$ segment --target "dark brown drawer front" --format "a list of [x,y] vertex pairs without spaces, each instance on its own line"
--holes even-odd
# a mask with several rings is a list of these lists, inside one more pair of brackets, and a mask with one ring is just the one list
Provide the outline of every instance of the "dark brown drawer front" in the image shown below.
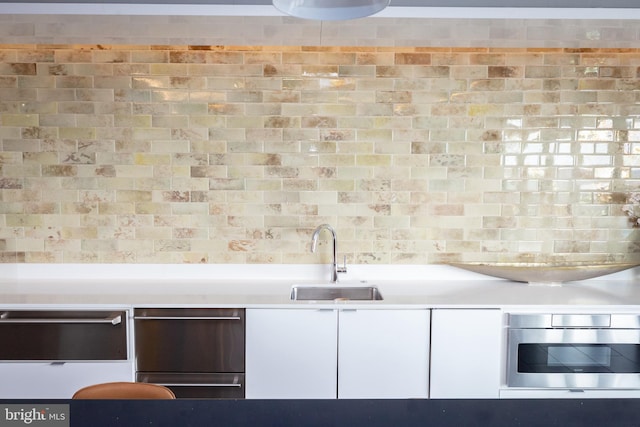
[[135,309],[135,318],[136,372],[208,373],[244,373],[245,365],[245,318],[243,309]]
[[165,373],[150,373],[138,372],[136,376],[137,381],[164,385],[172,390],[177,398],[199,399],[197,398],[230,399],[243,399],[245,396],[245,375],[227,373],[219,374],[203,373],[195,374],[191,373],[187,374]]
[[108,311],[5,311],[0,314],[0,360],[9,361],[74,361],[127,360],[127,319],[125,311],[112,312]]

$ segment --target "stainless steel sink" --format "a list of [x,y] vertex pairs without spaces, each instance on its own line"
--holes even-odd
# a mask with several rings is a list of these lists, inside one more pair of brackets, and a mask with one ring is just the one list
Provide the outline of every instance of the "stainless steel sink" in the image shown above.
[[359,286],[313,285],[293,285],[291,292],[291,300],[321,300],[325,301],[334,300],[367,300],[371,301],[378,300],[384,300],[379,290],[376,286]]

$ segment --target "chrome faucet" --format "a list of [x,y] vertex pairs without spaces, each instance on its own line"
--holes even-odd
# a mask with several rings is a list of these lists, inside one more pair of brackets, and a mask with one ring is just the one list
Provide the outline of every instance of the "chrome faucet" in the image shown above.
[[337,238],[335,230],[331,226],[327,224],[322,224],[315,229],[313,233],[312,239],[311,252],[315,254],[319,233],[324,229],[328,230],[332,234],[333,244],[333,250],[332,273],[331,282],[335,284],[338,280],[338,273],[346,273],[346,255],[343,267],[339,268],[337,265]]

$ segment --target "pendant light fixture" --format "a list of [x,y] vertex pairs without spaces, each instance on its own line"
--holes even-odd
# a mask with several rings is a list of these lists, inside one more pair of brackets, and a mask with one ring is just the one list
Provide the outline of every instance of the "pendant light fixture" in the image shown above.
[[346,20],[367,17],[383,10],[389,5],[390,0],[272,0],[273,4],[277,9],[286,14],[294,17],[317,20]]

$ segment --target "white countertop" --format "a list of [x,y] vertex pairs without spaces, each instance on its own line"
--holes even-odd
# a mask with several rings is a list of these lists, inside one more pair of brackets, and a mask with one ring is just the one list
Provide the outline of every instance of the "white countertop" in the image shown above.
[[640,282],[638,268],[595,279],[559,284],[531,284],[508,281],[465,271],[449,266],[350,266],[350,273],[341,278],[341,284],[358,284],[364,282],[378,286],[384,299],[380,301],[315,302],[290,300],[290,292],[292,284],[326,284],[327,266],[260,265],[256,266],[212,265],[90,265],[8,264],[0,267],[0,304],[6,307],[73,306],[93,307],[166,306],[180,307],[189,306],[243,307],[250,308],[269,307],[288,308],[301,307],[340,306],[378,308],[454,308],[458,307],[534,309],[545,307],[584,310],[640,310]]

